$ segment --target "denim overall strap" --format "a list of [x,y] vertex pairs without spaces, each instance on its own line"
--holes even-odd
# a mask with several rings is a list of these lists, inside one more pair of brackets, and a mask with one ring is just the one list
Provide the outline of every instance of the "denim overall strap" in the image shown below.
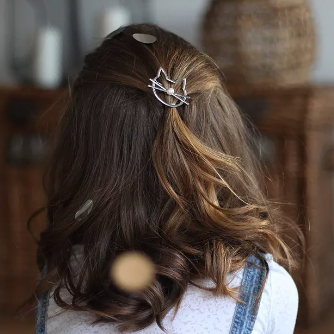
[[[46,328],[47,312],[49,301],[49,295],[50,291],[48,290],[43,293],[39,298],[38,303],[37,313],[36,326],[36,334],[43,334],[47,333]],[[45,266],[41,274],[40,279],[41,280],[45,277],[46,273],[46,268]]]
[[254,326],[258,311],[258,307],[256,305],[257,298],[260,292],[264,282],[266,275],[266,269],[263,264],[264,258],[262,262],[259,258],[251,255],[248,260],[247,264],[245,266],[241,286],[240,297],[245,303],[239,302],[237,303],[230,331],[230,334],[251,334]]

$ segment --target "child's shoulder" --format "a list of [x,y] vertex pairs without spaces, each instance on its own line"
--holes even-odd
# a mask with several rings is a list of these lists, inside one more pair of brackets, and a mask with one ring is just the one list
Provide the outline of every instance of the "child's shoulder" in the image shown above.
[[[295,283],[291,275],[280,265],[273,259],[272,255],[269,254],[265,255],[269,268],[269,274],[261,300],[259,312],[259,318],[263,318],[263,322],[258,320],[256,325],[261,326],[262,332],[269,333],[292,333],[294,328],[298,309],[298,291]],[[265,318],[269,319],[269,322],[264,320]]]
[[[272,294],[276,296],[281,298],[286,295],[290,295],[293,298],[297,298],[298,302],[298,293],[296,285],[293,279],[286,269],[284,268],[275,261],[273,259],[272,255],[268,254],[265,257],[267,261],[269,267],[268,284],[271,285]],[[282,297],[279,296],[282,295]]]

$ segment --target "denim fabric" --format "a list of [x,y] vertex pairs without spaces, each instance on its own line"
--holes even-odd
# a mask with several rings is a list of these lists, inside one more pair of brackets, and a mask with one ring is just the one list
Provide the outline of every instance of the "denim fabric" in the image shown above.
[[240,302],[237,303],[230,331],[230,334],[251,334],[254,326],[258,311],[258,307],[256,305],[257,298],[260,292],[264,282],[266,275],[266,269],[263,265],[263,261],[258,258],[254,256],[250,256],[244,270],[241,286],[241,290],[240,297],[244,303]]
[[[46,330],[47,312],[49,301],[49,295],[50,291],[45,291],[40,297],[38,301],[37,315],[36,324],[36,334],[43,334],[47,333]],[[44,268],[41,274],[40,279],[41,281],[45,276],[46,272],[46,268]]]

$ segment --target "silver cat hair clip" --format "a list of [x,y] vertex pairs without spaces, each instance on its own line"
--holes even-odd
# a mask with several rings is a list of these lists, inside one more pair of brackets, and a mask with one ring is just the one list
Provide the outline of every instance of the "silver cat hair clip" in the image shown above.
[[[163,68],[159,68],[157,76],[153,79],[149,80],[153,83],[147,87],[153,88],[152,89],[155,96],[160,102],[169,107],[174,108],[178,107],[184,104],[189,105],[188,99],[189,101],[190,97],[187,95],[186,86],[186,78],[179,79],[175,80],[175,81],[169,78],[166,72]],[[183,95],[175,93],[175,92],[174,88],[165,88],[162,83],[157,80],[161,77],[162,73],[165,77],[166,81],[174,85],[178,83],[182,83],[182,87]],[[165,101],[158,95],[157,91],[162,92],[179,100],[177,103],[169,103]]]

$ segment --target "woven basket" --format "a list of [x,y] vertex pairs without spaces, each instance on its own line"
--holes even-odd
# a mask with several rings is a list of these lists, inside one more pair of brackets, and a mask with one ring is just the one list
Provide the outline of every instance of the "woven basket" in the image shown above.
[[203,30],[203,45],[206,52],[213,57],[224,73],[228,82],[245,85],[283,87],[300,85],[308,82],[316,54],[315,28],[311,10],[307,0],[213,0],[205,18]]

